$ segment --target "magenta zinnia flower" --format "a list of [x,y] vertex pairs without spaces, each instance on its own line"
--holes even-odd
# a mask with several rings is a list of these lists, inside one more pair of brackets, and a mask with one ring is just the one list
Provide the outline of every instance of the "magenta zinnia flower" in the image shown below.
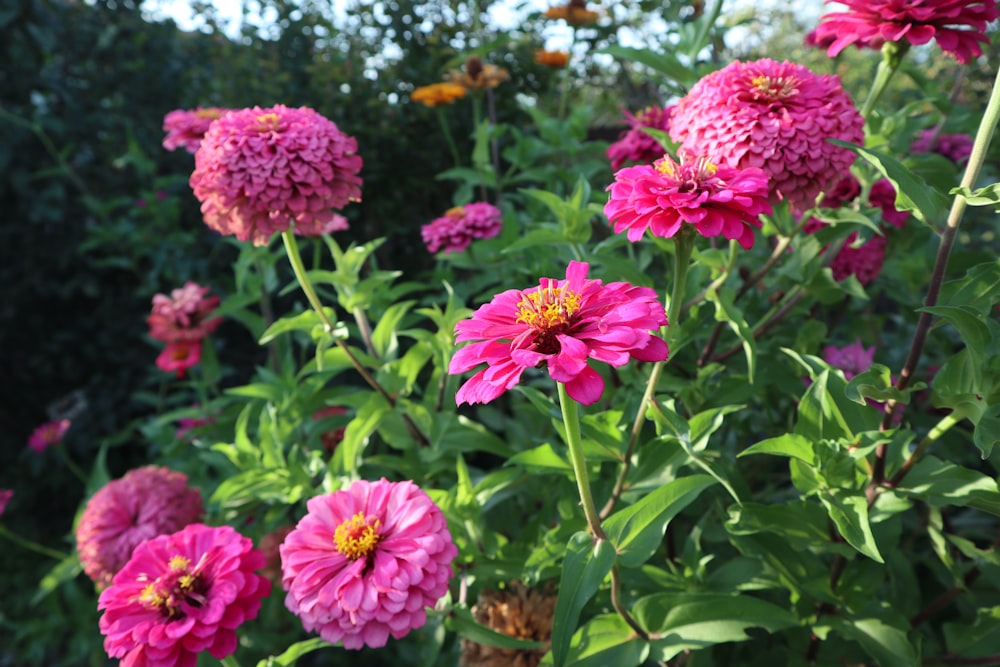
[[166,136],[162,143],[163,147],[172,151],[180,147],[192,154],[196,153],[205,134],[214,121],[229,111],[229,109],[213,107],[204,108],[200,107],[194,110],[177,110],[169,112],[164,118],[163,125]]
[[68,418],[46,423],[41,425],[34,430],[28,440],[28,447],[38,453],[41,453],[51,446],[61,442],[71,425],[71,421]]
[[188,281],[183,287],[175,289],[169,295],[157,294],[152,298],[152,310],[146,321],[150,329],[149,335],[156,340],[167,343],[201,340],[214,331],[221,322],[221,318],[211,317],[219,303],[219,296],[207,296],[210,291],[210,287],[203,287],[192,281]]
[[101,587],[110,584],[113,577],[131,557],[134,548],[145,540],[174,532],[200,519],[203,512],[202,500],[198,491],[188,486],[186,475],[163,467],[147,466],[130,471],[121,478],[110,482],[99,490],[87,503],[78,525],[76,535],[77,548],[85,573]]
[[960,63],[967,63],[982,53],[982,44],[988,44],[989,40],[984,33],[987,24],[999,16],[995,0],[835,0],[849,9],[844,12],[834,12],[823,15],[817,28],[813,31],[815,43],[826,46],[828,55],[832,58],[852,43],[862,48],[878,49],[886,42],[907,42],[913,45],[922,45],[934,38],[942,50],[953,55]]
[[965,163],[971,154],[973,146],[973,138],[966,134],[939,134],[933,129],[921,130],[917,139],[911,144],[911,151],[915,153],[927,153],[931,152],[939,154],[960,165]]
[[496,237],[502,229],[502,219],[500,210],[491,204],[483,202],[478,202],[451,208],[441,217],[422,227],[421,234],[429,252],[434,253],[441,249],[446,253],[465,251],[474,239],[486,239]]
[[690,223],[703,237],[721,236],[738,241],[745,249],[751,249],[754,239],[753,229],[762,226],[758,215],[773,211],[768,201],[768,178],[760,168],[717,167],[705,158],[679,164],[667,155],[651,164],[623,168],[615,174],[615,182],[608,187],[610,198],[604,210],[616,233],[627,231],[629,241],[639,241],[648,228],[655,236],[669,238],[681,231],[683,223]]
[[5,511],[7,505],[14,495],[14,491],[10,489],[0,489],[0,516],[2,516]]
[[458,390],[456,403],[485,403],[493,400],[518,383],[525,369],[547,365],[551,379],[565,384],[569,396],[585,406],[596,402],[603,392],[604,381],[600,374],[589,366],[588,359],[595,359],[619,368],[633,358],[640,361],[663,361],[668,353],[666,343],[654,333],[667,322],[664,307],[653,289],[620,282],[604,285],[601,280],[587,279],[589,264],[573,261],[568,266],[565,280],[542,278],[538,287],[503,292],[479,308],[471,318],[456,324],[456,342],[478,341],[457,351],[449,364],[449,374],[461,374],[485,362],[488,368],[478,372]]
[[631,128],[622,132],[618,140],[610,145],[606,153],[611,162],[611,167],[615,172],[627,161],[638,163],[649,163],[663,156],[664,150],[660,143],[641,128],[647,128],[665,131],[669,131],[670,115],[674,107],[661,108],[657,106],[650,106],[634,114],[621,110]]
[[897,210],[895,204],[897,193],[895,188],[888,179],[884,178],[875,182],[870,190],[868,200],[869,204],[881,209],[883,221],[897,228],[902,228],[909,217],[909,212]]
[[200,362],[202,347],[201,341],[182,341],[168,344],[157,357],[156,362],[157,367],[166,372],[175,372],[178,378],[183,378],[188,370]]
[[257,107],[232,112],[222,117],[210,127],[195,157],[195,169],[190,179],[195,196],[199,199],[206,225],[224,234],[233,234],[241,241],[252,240],[255,245],[265,245],[274,233],[293,227],[299,234],[316,235],[340,226],[333,210],[360,199],[362,181],[358,175],[362,165],[355,139],[344,133],[331,121],[309,108],[292,109],[279,105],[266,109]]
[[875,345],[865,349],[859,338],[855,343],[839,348],[831,345],[823,348],[823,359],[829,364],[843,371],[845,378],[849,381],[859,374],[867,370],[874,363]]
[[219,660],[232,654],[237,648],[236,628],[245,621],[256,618],[263,598],[270,592],[271,584],[266,578],[253,572],[264,565],[264,556],[252,546],[252,542],[229,526],[211,527],[192,523],[179,532],[154,538],[138,546],[129,561],[114,578],[113,584],[100,594],[98,608],[104,611],[99,623],[108,656],[121,659],[122,667],[194,667],[203,650]]
[[286,607],[300,617],[306,630],[317,631],[324,640],[333,643],[341,642],[346,649],[384,646],[390,634],[398,639],[426,623],[425,607],[433,606],[447,591],[453,572],[450,564],[457,554],[443,514],[426,493],[409,481],[395,483],[383,479],[377,482],[355,481],[349,488],[309,499],[307,513],[280,546]]
[[812,206],[816,198],[845,173],[855,158],[854,152],[826,141],[832,138],[854,143],[863,143],[863,119],[836,76],[815,74],[807,68],[793,63],[764,59],[746,63],[737,61],[701,79],[677,105],[671,118],[670,137],[680,143],[681,156],[705,156],[716,164],[737,168],[757,167],[765,171],[770,179],[771,204],[787,198],[793,210],[802,211]]

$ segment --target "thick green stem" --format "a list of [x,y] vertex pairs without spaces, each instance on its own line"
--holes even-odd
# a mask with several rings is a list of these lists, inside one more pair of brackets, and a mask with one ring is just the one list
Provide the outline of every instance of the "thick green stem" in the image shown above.
[[894,74],[897,70],[909,48],[909,42],[886,42],[882,48],[883,57],[878,66],[872,86],[860,111],[863,118],[867,121],[876,103],[887,87]]
[[88,475],[74,462],[61,441],[54,446],[69,469],[78,479],[86,487],[88,480]]
[[68,558],[68,554],[59,552],[22,537],[10,531],[0,524],[0,536],[4,537],[19,546],[29,551],[61,561]]
[[442,131],[449,146],[452,156],[455,167],[461,166],[461,158],[455,140],[445,117],[443,109],[438,105],[437,110],[438,117],[442,128]]
[[558,392],[566,435],[566,442],[578,489],[586,518],[592,534],[597,539],[607,540],[607,536],[602,529],[599,516],[595,506],[589,483],[586,460],[583,452],[579,413],[577,403],[569,397],[564,383],[557,383]]

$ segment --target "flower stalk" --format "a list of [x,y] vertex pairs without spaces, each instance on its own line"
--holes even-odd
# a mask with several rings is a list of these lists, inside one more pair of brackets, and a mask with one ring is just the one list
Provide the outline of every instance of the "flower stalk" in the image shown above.
[[886,42],[882,48],[882,58],[877,68],[875,78],[861,109],[860,112],[867,123],[876,103],[886,89],[893,76],[898,69],[910,46],[908,42]]

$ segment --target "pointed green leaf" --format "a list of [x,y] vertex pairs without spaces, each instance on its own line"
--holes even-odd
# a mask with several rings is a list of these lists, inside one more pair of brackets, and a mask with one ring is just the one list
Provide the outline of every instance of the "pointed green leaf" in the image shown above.
[[1000,491],[996,478],[942,460],[930,455],[925,455],[910,471],[895,489],[896,493],[921,498],[934,505],[969,506],[1000,517]]
[[641,665],[648,654],[648,645],[638,637],[633,629],[617,614],[602,614],[591,619],[575,633],[568,657],[567,664],[573,667],[600,667]]
[[302,641],[293,644],[281,654],[276,656],[271,656],[258,662],[256,667],[290,667],[294,665],[298,659],[304,655],[323,648],[333,646],[321,638],[314,638]]
[[609,541],[603,540],[595,541],[588,532],[578,532],[570,538],[563,563],[559,586],[559,594],[554,613],[551,642],[554,667],[561,667],[565,665],[571,641],[584,605],[592,598],[611,569],[615,560],[615,549]]
[[867,500],[863,494],[849,495],[842,493],[837,490],[831,490],[819,496],[842,537],[859,552],[879,563],[885,563],[879,551],[869,524]]
[[445,627],[465,639],[479,644],[512,650],[527,651],[547,648],[545,643],[521,639],[497,632],[477,622],[470,611],[464,607],[455,607],[450,610],[445,622]]
[[781,436],[764,440],[755,444],[739,453],[738,457],[756,454],[768,454],[796,458],[811,466],[816,465],[816,458],[812,441],[800,435],[793,433],[787,433]]

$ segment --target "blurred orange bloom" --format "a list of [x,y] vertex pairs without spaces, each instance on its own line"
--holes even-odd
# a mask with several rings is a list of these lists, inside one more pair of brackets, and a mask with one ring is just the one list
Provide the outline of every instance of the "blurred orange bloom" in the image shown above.
[[545,18],[556,19],[562,19],[572,26],[582,26],[596,23],[600,15],[596,12],[587,9],[585,0],[569,0],[568,4],[550,7],[544,14]]
[[468,89],[477,89],[496,88],[500,83],[509,80],[510,76],[507,69],[490,64],[485,64],[477,56],[471,56],[467,60],[463,69],[450,72],[446,77],[451,82],[462,86]]
[[556,51],[536,50],[534,59],[536,63],[553,68],[562,68],[566,66],[571,55],[567,52],[561,51]]
[[466,88],[461,85],[450,82],[444,82],[416,88],[411,95],[411,100],[421,103],[429,107],[433,107],[444,104],[450,104],[457,99],[464,97],[466,93]]

